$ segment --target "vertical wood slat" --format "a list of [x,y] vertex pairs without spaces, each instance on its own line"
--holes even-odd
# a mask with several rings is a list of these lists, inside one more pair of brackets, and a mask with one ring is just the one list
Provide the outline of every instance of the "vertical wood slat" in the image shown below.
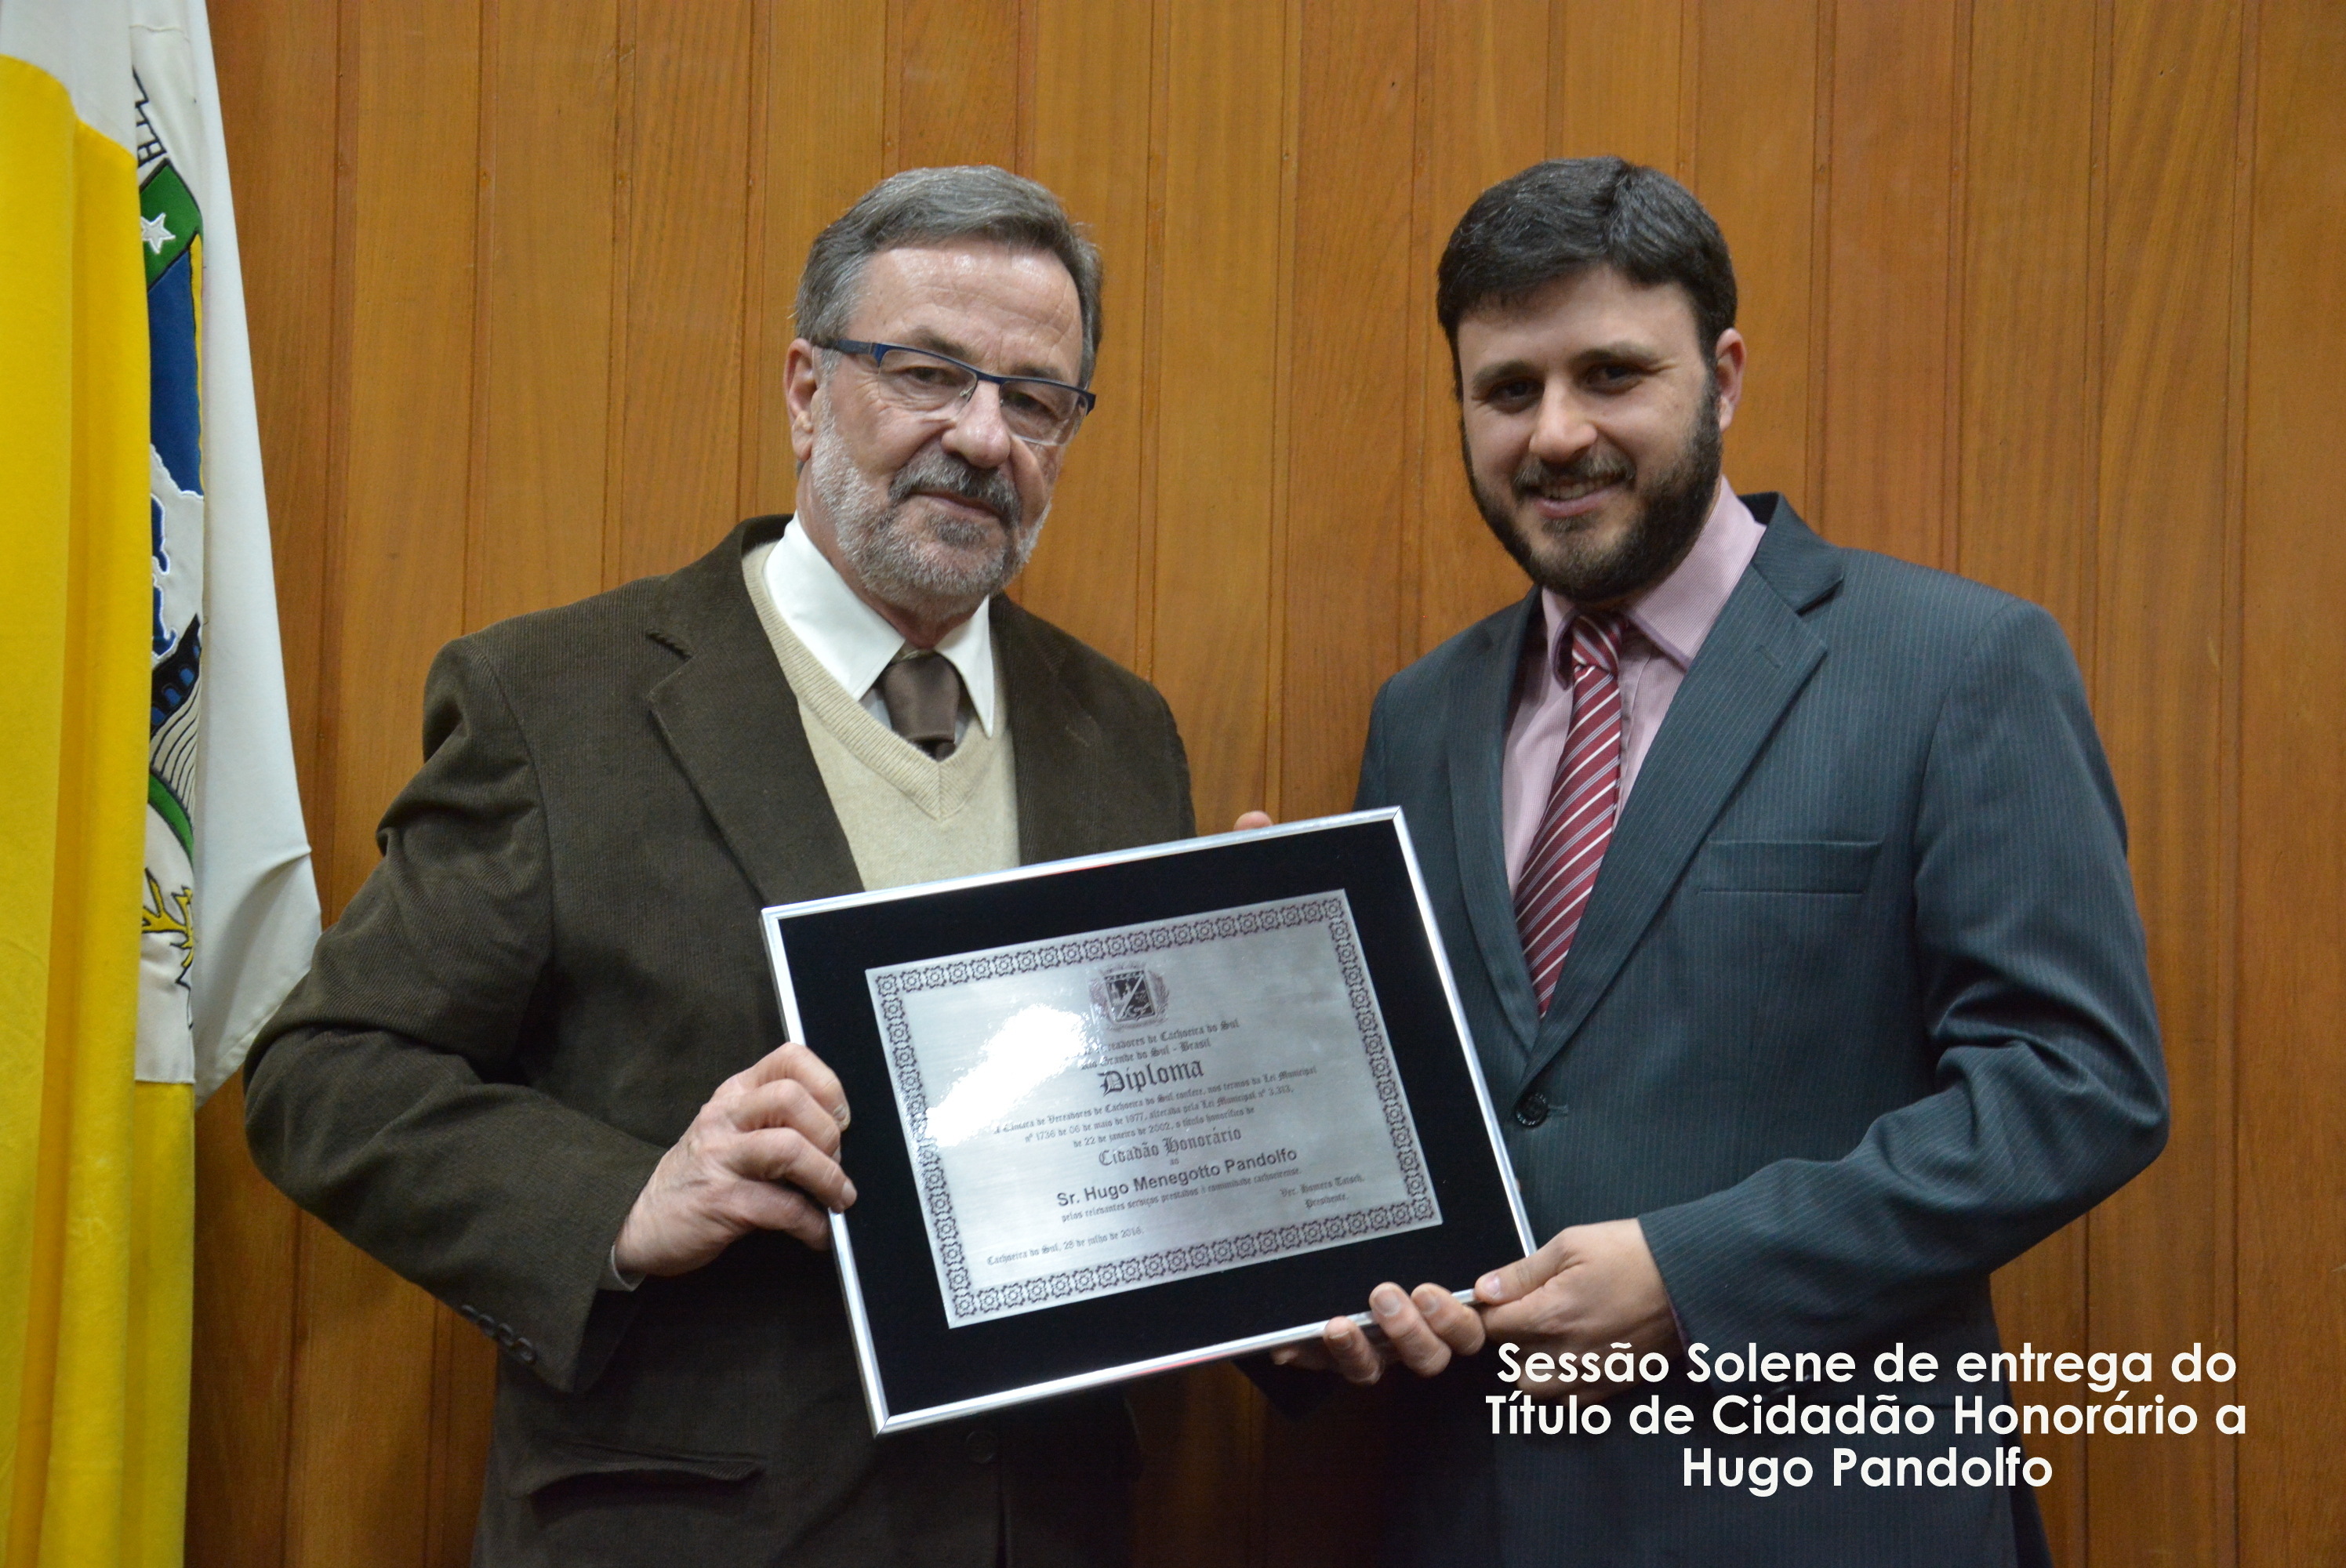
[[[1964,211],[1961,422],[1958,433],[1959,571],[2051,608],[2082,656],[2093,647],[2096,474],[2093,398],[2096,384],[2094,203],[2095,94],[2078,91],[2078,61],[2100,63],[2095,0],[2049,5],[2013,0],[1979,0],[1973,12],[1971,111],[1967,124],[1968,199]],[[2086,1343],[2086,1220],[2066,1227],[1998,1274],[1998,1323],[2006,1343],[2064,1347]],[[2054,1434],[2026,1441],[2054,1464],[2053,1482],[2037,1495],[2050,1537],[2063,1562],[2084,1561],[2086,1438]]]
[[759,331],[752,371],[759,385],[758,417],[745,438],[754,444],[755,486],[749,509],[758,513],[790,511],[794,504],[795,468],[782,382],[784,356],[797,331],[791,310],[805,256],[816,235],[882,176],[882,78],[887,73],[884,11],[878,7],[838,5],[830,0],[784,0],[773,7],[766,41],[768,93],[762,147],[752,149],[764,182]]
[[273,1568],[284,1563],[293,1382],[294,1307],[299,1280],[296,1231],[299,1212],[260,1175],[245,1151],[242,1083],[234,1079],[217,1092],[197,1115],[196,1278],[186,1546],[189,1568]]
[[[2175,1110],[2173,1137],[2158,1163],[2093,1216],[2089,1230],[2089,1339],[2111,1349],[2206,1344],[2234,1350],[2231,1032],[2229,1015],[2230,871],[2222,850],[2238,800],[2222,788],[2237,675],[2223,647],[2232,616],[2227,405],[2231,389],[2234,149],[2240,62],[2238,5],[2162,6],[2134,1],[2116,6],[2110,106],[2102,382],[2096,677],[2098,715],[2134,830],[2134,871],[2147,928]],[[2217,1564],[2232,1561],[2230,1444],[2201,1441],[2149,1448],[2104,1440],[2089,1443],[2090,1563],[2171,1560]]]
[[465,620],[468,628],[585,596],[600,588],[609,415],[618,0],[495,0],[484,94],[478,345],[478,463]]
[[[1420,214],[1426,256],[1436,261],[1458,219],[1482,189],[1542,158],[1549,142],[1545,109],[1549,89],[1549,5],[1543,0],[1473,0],[1435,8],[1427,58],[1422,61],[1434,138],[1418,152],[1427,162],[1427,204]],[[1427,651],[1452,634],[1523,595],[1524,579],[1513,562],[1491,539],[1455,459],[1458,424],[1453,355],[1428,301],[1421,319],[1425,337],[1421,400],[1419,620],[1412,653]],[[1418,285],[1431,292],[1429,276]]]
[[[1280,769],[1272,808],[1283,820],[1347,809],[1356,785],[1362,718],[1402,650],[1402,517],[1418,500],[1408,447],[1400,441],[1422,387],[1405,372],[1422,367],[1411,349],[1423,331],[1422,280],[1413,276],[1418,20],[1411,7],[1311,0],[1290,14],[1298,28],[1290,278],[1284,572],[1271,611],[1283,619],[1274,739]],[[1370,1562],[1377,1555],[1382,1518],[1372,1480],[1381,1470],[1385,1435],[1374,1399],[1336,1400],[1303,1422],[1268,1414],[1255,1397],[1260,1524],[1252,1561],[1268,1568]]]
[[323,613],[335,331],[337,61],[341,46],[335,8],[270,4],[218,6],[210,18],[239,236],[256,401],[268,435],[261,448],[293,749],[304,803],[320,800],[325,784],[317,764],[321,697],[318,653],[326,632]]
[[[327,783],[318,766],[331,413],[333,395],[338,16],[333,7],[307,5],[280,14],[230,5],[211,14],[224,128],[238,216],[267,494],[293,750],[305,801],[321,801]],[[230,1083],[197,1116],[195,1301],[187,1549],[190,1568],[275,1568],[285,1562],[298,1268],[297,1212],[255,1170],[244,1148],[241,1084]]]
[[632,88],[636,109],[621,150],[627,190],[626,315],[617,392],[620,435],[615,581],[675,569],[707,551],[738,518],[752,70],[751,0],[627,0],[633,8]]
[[2337,1393],[2346,1380],[2346,1079],[2336,1069],[2333,1038],[2346,1004],[2334,934],[2346,927],[2346,771],[2337,738],[2346,731],[2346,641],[2337,634],[2337,606],[2346,602],[2346,548],[2322,456],[2338,450],[2346,424],[2335,400],[2314,392],[2346,353],[2346,278],[2334,260],[2346,250],[2346,105],[2334,86],[2346,73],[2346,11],[2320,0],[2266,0],[2257,24],[2251,302],[2248,341],[2240,732],[2242,824],[2239,946],[2239,1380],[2228,1399],[2249,1407],[2249,1434],[2238,1441],[2239,1561],[2263,1568],[2308,1568],[2346,1561],[2346,1456],[2336,1442]]
[[1018,160],[1019,0],[898,0],[901,32],[895,44],[898,103],[898,168],[985,163],[1011,168]]
[[1264,47],[1252,7],[1223,0],[1178,8],[1171,19],[1167,87],[1170,124],[1164,156],[1167,210],[1180,216],[1164,229],[1157,514],[1177,547],[1157,552],[1154,604],[1160,628],[1151,673],[1173,708],[1189,748],[1199,822],[1213,830],[1264,801],[1266,742],[1261,705],[1269,669],[1270,552],[1278,457],[1273,440],[1280,319],[1281,116],[1268,109],[1284,97],[1284,51]]
[[1068,451],[1055,495],[1053,517],[1022,580],[1022,603],[1127,667],[1137,663],[1145,497],[1141,474],[1149,243],[1148,202],[1154,17],[1148,5],[1101,6],[1080,0],[1039,0],[1032,7],[1033,53],[1025,172],[1056,192],[1077,221],[1087,225],[1104,257],[1103,344],[1093,383],[1100,402]]
[[1727,475],[1743,492],[1782,490],[1805,512],[1814,510],[1805,484],[1809,469],[1810,389],[1819,377],[1811,359],[1810,285],[1814,239],[1807,219],[1814,178],[1819,20],[1815,0],[1712,0],[1700,7],[1698,59],[1717,66],[1683,90],[1699,99],[1688,183],[1729,238],[1739,286],[1739,328],[1749,346],[1743,401],[1727,438]]
[[[592,593],[601,581],[613,293],[613,145],[617,19],[615,2],[549,8],[532,0],[494,0],[484,8],[474,347],[474,478],[464,605],[467,628]],[[495,1349],[444,1307],[433,1313],[432,1393],[423,1561],[435,1567],[467,1563],[488,1446],[495,1370]]]
[[[414,717],[423,672],[437,646],[460,632],[469,484],[480,26],[479,7],[456,0],[402,16],[346,5],[340,18],[342,75],[349,86],[337,128],[343,170],[336,239],[347,260],[337,311],[324,677],[327,828],[317,846],[322,900],[332,916],[372,866],[372,820],[415,765]],[[285,1556],[290,1563],[424,1558],[428,1517],[415,1503],[413,1477],[428,1473],[433,1426],[434,1305],[306,1215],[299,1221],[296,1324],[287,1471]]]
[[1286,819],[1349,809],[1357,779],[1362,723],[1378,687],[1395,667],[1400,596],[1399,516],[1415,503],[1412,455],[1398,440],[1418,391],[1406,378],[1422,280],[1411,275],[1417,19],[1406,6],[1368,8],[1326,0],[1304,8],[1295,249],[1286,583],[1277,608],[1285,618],[1280,789],[1273,806]]
[[1831,158],[1833,189],[1828,230],[1826,348],[1821,373],[1826,402],[1821,485],[1811,516],[1839,543],[1872,548],[1939,566],[1945,518],[1948,259],[1956,123],[1956,0],[1912,0],[1909,5],[1837,5],[1834,14]]
[[1693,97],[1680,83],[1687,6],[1663,0],[1556,0],[1550,35],[1555,43],[1549,65],[1548,146],[1552,156],[1565,158],[1611,154],[1686,178],[1681,144],[1681,107]]

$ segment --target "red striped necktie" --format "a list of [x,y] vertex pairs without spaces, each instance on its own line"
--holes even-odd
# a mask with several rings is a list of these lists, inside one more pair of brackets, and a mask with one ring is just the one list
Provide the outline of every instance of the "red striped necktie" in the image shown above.
[[1516,888],[1515,905],[1519,929],[1540,1010],[1544,1015],[1585,911],[1616,821],[1620,790],[1624,717],[1617,676],[1622,626],[1616,614],[1580,612],[1569,626],[1569,654],[1574,712],[1537,834]]

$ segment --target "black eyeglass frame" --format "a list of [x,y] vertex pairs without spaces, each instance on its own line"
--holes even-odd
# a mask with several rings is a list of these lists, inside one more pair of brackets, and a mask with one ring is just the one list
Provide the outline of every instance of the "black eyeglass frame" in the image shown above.
[[871,359],[875,370],[883,370],[885,356],[892,352],[915,353],[950,364],[972,374],[979,382],[993,383],[999,389],[1020,383],[1052,387],[1073,394],[1077,401],[1078,412],[1075,426],[1061,442],[1043,442],[1024,436],[1017,437],[1035,445],[1064,446],[1079,432],[1083,418],[1091,412],[1098,401],[1095,392],[1086,388],[1044,377],[1029,375],[1004,375],[989,372],[939,351],[916,345],[836,338],[816,342],[815,347]]

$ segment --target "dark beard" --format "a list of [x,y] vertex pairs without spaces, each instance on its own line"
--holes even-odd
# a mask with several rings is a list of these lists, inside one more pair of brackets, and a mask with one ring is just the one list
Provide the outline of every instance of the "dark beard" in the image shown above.
[[[1566,538],[1561,556],[1543,558],[1519,532],[1513,510],[1488,494],[1474,473],[1471,452],[1466,453],[1468,476],[1479,511],[1501,544],[1534,582],[1579,607],[1612,606],[1660,581],[1686,557],[1711,511],[1721,470],[1722,437],[1716,394],[1705,399],[1674,463],[1632,492],[1640,512],[1618,546],[1596,555]],[[1528,459],[1510,480],[1515,500],[1557,483],[1635,478],[1635,470],[1618,452],[1590,450],[1568,464],[1555,468],[1539,459]]]

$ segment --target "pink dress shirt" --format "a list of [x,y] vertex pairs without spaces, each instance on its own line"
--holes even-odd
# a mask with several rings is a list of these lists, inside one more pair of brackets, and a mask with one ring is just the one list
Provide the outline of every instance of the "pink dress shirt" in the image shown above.
[[[1625,805],[1642,762],[1688,670],[1764,536],[1765,531],[1722,478],[1716,502],[1688,556],[1663,580],[1627,603],[1618,677],[1625,714],[1620,797]],[[1575,608],[1550,590],[1543,593],[1544,634],[1527,637],[1505,744],[1502,782],[1503,829],[1508,884],[1514,888],[1530,854],[1570,725],[1574,699],[1569,675],[1559,671],[1549,651],[1557,647]]]

